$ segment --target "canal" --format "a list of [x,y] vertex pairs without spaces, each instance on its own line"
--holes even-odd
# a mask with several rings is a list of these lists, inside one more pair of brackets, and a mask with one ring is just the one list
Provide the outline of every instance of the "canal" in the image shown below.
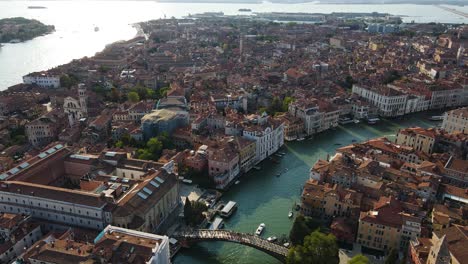
[[[283,148],[286,153],[279,164],[275,164],[268,160],[260,164],[263,170],[253,171],[241,178],[241,183],[232,187],[223,197],[224,201],[232,200],[237,202],[239,207],[236,213],[226,221],[225,229],[233,230],[241,232],[253,233],[260,223],[265,223],[267,228],[262,237],[275,236],[280,237],[289,233],[293,220],[288,218],[288,214],[294,203],[299,201],[301,187],[308,178],[309,170],[318,159],[326,159],[327,154],[333,155],[338,147],[351,144],[353,140],[362,141],[376,137],[385,136],[392,140],[398,129],[412,126],[431,127],[437,124],[428,120],[428,116],[441,113],[421,113],[398,119],[382,120],[377,124],[372,126],[365,124],[351,124],[339,127],[333,131],[327,131],[318,135],[313,139],[287,143]],[[232,243],[220,242],[204,242],[187,249],[182,249],[175,258],[173,262],[177,264],[235,263],[250,264],[266,263],[271,264],[279,263],[276,259],[252,248]],[[275,176],[282,171],[281,177]]]

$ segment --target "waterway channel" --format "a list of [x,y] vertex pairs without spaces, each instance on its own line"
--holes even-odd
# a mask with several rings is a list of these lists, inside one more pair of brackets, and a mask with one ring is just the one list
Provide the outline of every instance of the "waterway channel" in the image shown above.
[[[301,187],[308,178],[309,170],[318,159],[326,159],[327,154],[333,155],[338,147],[351,144],[353,140],[362,141],[376,137],[385,136],[392,140],[398,129],[412,126],[431,127],[439,124],[428,120],[428,116],[441,113],[420,113],[399,119],[383,120],[379,123],[371,126],[363,123],[340,126],[335,131],[328,131],[318,135],[314,139],[297,142],[291,142],[286,144],[283,151],[287,153],[281,160],[280,164],[275,164],[268,160],[260,164],[263,170],[250,172],[242,178],[240,185],[235,185],[224,195],[223,200],[232,200],[237,202],[239,207],[235,214],[226,221],[225,229],[249,233],[253,233],[260,223],[265,223],[267,228],[262,237],[275,236],[280,237],[289,233],[293,220],[288,218],[288,213],[294,203],[299,201]],[[228,263],[257,264],[262,263],[273,264],[280,263],[276,259],[255,249],[233,243],[219,242],[204,242],[187,249],[182,249],[172,262],[176,264],[209,264]],[[280,177],[275,177],[279,172],[283,172]]]

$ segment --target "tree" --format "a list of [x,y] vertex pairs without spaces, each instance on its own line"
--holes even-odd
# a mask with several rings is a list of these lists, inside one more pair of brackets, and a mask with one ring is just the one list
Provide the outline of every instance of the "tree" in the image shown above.
[[369,259],[365,256],[361,254],[357,254],[359,255],[356,255],[348,261],[348,264],[369,264]]
[[326,264],[338,264],[339,262],[338,245],[337,247],[336,239],[333,235],[329,234],[327,235],[317,230],[312,233],[304,238],[304,242],[302,245],[298,245],[291,248],[288,254],[286,262],[289,264],[313,264],[317,263]]
[[394,248],[392,248],[387,256],[386,261],[385,259],[385,264],[396,264],[398,260],[398,251]]
[[304,237],[308,235],[313,231],[321,228],[322,223],[319,221],[313,218],[309,217],[305,217],[301,215],[299,215],[299,216],[295,218],[292,229],[291,228],[290,235],[290,241],[295,245],[303,243]]
[[193,216],[191,203],[188,197],[186,197],[186,199],[184,207],[184,217],[186,224],[188,224],[190,223],[190,219],[192,219],[192,214]]
[[134,91],[128,93],[128,100],[134,103],[139,102],[140,100],[139,94],[136,92],[132,92]]
[[294,98],[287,96],[283,99],[282,108],[282,112],[287,112],[289,107],[289,104],[294,101]]
[[78,83],[78,81],[74,76],[66,75],[62,75],[60,78],[60,83],[61,87],[65,87],[69,89],[74,85]]
[[151,138],[147,143],[147,148],[149,152],[156,156],[159,156],[163,148],[163,146],[161,142],[158,138],[154,137],[155,138]]

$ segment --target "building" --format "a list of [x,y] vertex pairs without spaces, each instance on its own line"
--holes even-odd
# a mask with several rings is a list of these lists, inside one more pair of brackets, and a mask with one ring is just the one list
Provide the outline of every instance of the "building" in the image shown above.
[[421,218],[408,213],[401,202],[392,197],[381,197],[381,198],[371,211],[361,213],[359,220],[358,235],[355,241],[365,247],[383,251],[388,251],[393,248],[399,250],[406,251],[410,240],[414,240],[421,235]]
[[442,125],[442,129],[450,133],[459,132],[466,134],[468,134],[468,107],[464,107],[466,108],[462,108],[446,112],[444,115],[444,119]]
[[405,114],[408,95],[401,92],[393,87],[386,86],[374,87],[366,87],[362,85],[358,85],[354,84],[352,90],[352,92],[367,100],[370,103],[375,106],[379,109],[379,115],[386,117],[393,117],[400,116]]
[[242,137],[243,137],[249,140],[255,141],[256,147],[256,151],[255,164],[259,163],[274,153],[278,151],[280,147],[284,145],[284,125],[281,121],[268,117],[265,113],[262,115],[253,115],[249,117],[248,116],[249,122],[243,125]]
[[51,264],[74,263],[121,263],[138,264],[142,263],[153,264],[170,264],[169,238],[168,237],[121,228],[109,225],[104,229],[92,241],[81,239],[87,234],[81,234],[82,230],[74,230],[70,229],[61,233],[51,233],[28,249],[20,258],[23,263],[32,264],[46,263]]
[[59,88],[60,86],[60,76],[52,74],[50,74],[46,72],[35,72],[37,73],[33,73],[23,76],[23,83],[26,84],[33,84],[46,88]]
[[290,103],[288,110],[290,115],[294,117],[299,118],[304,121],[304,130],[306,135],[312,135],[338,126],[338,122],[340,114],[340,110],[332,104],[328,102],[324,101],[320,101],[314,98],[310,99],[298,100],[294,102]]
[[433,129],[425,129],[417,127],[415,128],[408,128],[400,130],[397,134],[395,141],[396,144],[408,146],[413,148],[416,150],[424,152],[429,154],[433,153],[434,148],[436,141],[437,131]]
[[36,147],[40,147],[48,144],[56,139],[59,133],[61,128],[64,127],[65,120],[65,116],[60,110],[54,110],[30,122],[25,125],[26,135],[30,144]]
[[4,212],[29,214],[35,219],[46,221],[45,227],[52,229],[60,225],[64,225],[99,230],[110,224],[142,231],[155,231],[160,229],[168,217],[180,203],[179,186],[174,172],[174,165],[172,161],[165,164],[132,159],[127,159],[127,153],[105,152],[100,155],[91,155],[75,154],[62,145],[58,144],[46,149],[38,155],[1,174],[0,199],[0,209]]
[[88,97],[86,92],[86,88],[84,84],[78,84],[78,99],[70,96],[64,98],[64,102],[63,107],[65,113],[68,117],[68,122],[70,127],[74,125],[78,121],[83,118],[87,117],[88,112],[87,105]]
[[463,188],[467,188],[468,186],[468,161],[466,160],[457,159],[453,157],[451,157],[445,166],[444,181],[453,185]]
[[419,238],[410,243],[409,255],[410,263],[415,264],[460,264],[465,263],[468,258],[468,253],[466,249],[468,248],[468,227],[456,225],[454,226],[433,232],[432,238]]
[[187,111],[180,110],[176,111],[168,109],[162,109],[160,110],[155,110],[151,113],[144,116],[141,121],[143,125],[141,125],[144,137],[147,140],[160,134],[165,132],[169,134],[177,128],[181,127],[188,126],[189,122],[189,115]]
[[11,263],[26,250],[25,249],[30,247],[42,237],[42,231],[39,223],[31,220],[31,217],[23,214],[0,213],[0,263]]
[[357,220],[359,217],[360,208],[361,204],[362,194],[350,189],[343,188],[336,184],[321,184],[314,180],[308,180],[304,186],[301,197],[301,213],[306,216],[321,217],[325,219],[331,219],[335,217],[345,217],[349,219]]
[[221,189],[225,188],[239,175],[240,171],[239,158],[239,154],[236,148],[236,143],[234,138],[230,138],[226,141],[219,141],[212,146],[208,148],[208,171],[210,176],[216,184],[216,188]]

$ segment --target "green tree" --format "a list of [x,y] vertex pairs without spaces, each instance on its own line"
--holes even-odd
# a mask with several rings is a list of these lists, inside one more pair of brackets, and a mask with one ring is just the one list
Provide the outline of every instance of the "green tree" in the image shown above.
[[203,222],[203,221],[205,218],[206,217],[202,214],[208,209],[205,203],[198,201],[196,201],[192,203],[192,217],[191,222],[192,226],[196,226]]
[[312,232],[312,230],[307,226],[306,221],[304,216],[300,215],[295,218],[295,219],[289,235],[290,240],[294,245],[298,245],[303,243],[304,238]]
[[336,239],[333,235],[329,234],[327,235],[317,230],[312,233],[304,238],[304,244],[292,247],[289,251],[286,261],[289,264],[314,264],[318,263],[323,264],[338,264],[339,262],[338,245],[337,247]]
[[66,75],[62,75],[60,78],[60,83],[61,87],[64,87],[70,89],[72,86],[77,84],[78,82],[78,81],[74,76]]
[[369,259],[365,256],[361,254],[357,254],[359,255],[356,255],[348,261],[348,264],[369,264]]
[[294,101],[294,98],[292,97],[287,96],[283,99],[282,106],[282,112],[287,112],[289,107],[289,104]]
[[398,251],[394,248],[392,248],[386,258],[385,263],[386,264],[396,264],[398,260]]
[[135,92],[131,91],[133,92],[129,92],[127,97],[129,98],[127,99],[131,102],[135,103],[140,101],[140,98],[138,93],[136,92]]

